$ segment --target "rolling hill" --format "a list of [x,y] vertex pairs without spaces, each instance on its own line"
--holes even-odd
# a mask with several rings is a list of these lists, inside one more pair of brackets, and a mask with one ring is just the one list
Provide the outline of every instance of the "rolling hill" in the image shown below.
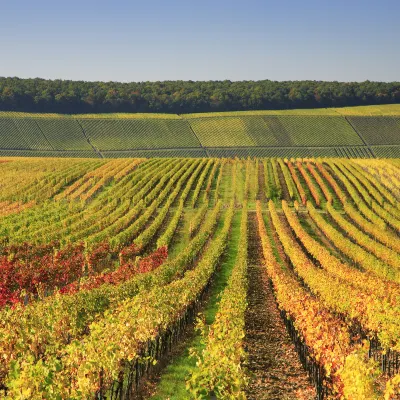
[[336,157],[369,158],[400,157],[400,104],[389,105],[314,109],[226,112],[222,113],[176,114],[81,114],[77,115],[0,112],[0,156],[68,157],[109,158],[140,157],[245,157],[249,156],[268,157]]

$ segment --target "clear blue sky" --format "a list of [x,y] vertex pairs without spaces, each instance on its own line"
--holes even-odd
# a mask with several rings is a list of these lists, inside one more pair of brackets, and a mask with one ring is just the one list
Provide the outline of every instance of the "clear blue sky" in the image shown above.
[[361,81],[365,80],[400,81],[400,0],[219,0],[145,0],[141,1],[99,0],[0,0],[0,76],[38,77],[55,79],[133,81],[180,80],[258,80],[262,79],[281,80],[324,80]]

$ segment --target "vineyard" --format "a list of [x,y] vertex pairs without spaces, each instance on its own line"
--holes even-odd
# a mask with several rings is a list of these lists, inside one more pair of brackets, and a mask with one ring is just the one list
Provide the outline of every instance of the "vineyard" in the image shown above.
[[[334,158],[122,158],[118,159],[42,158],[18,159],[0,158],[0,315],[0,398],[9,399],[298,399],[400,399],[400,163],[394,159],[387,160]],[[52,144],[62,139],[53,132]],[[107,143],[107,138],[99,133],[98,140]],[[44,133],[46,123],[36,125]],[[36,141],[37,149],[47,143]]]
[[324,157],[365,158],[395,158],[400,156],[400,106],[395,104],[389,105],[324,109],[228,112],[223,113],[175,114],[91,114],[72,115],[0,112],[0,156],[9,157],[118,158],[165,157],[208,157],[213,158],[248,157]]

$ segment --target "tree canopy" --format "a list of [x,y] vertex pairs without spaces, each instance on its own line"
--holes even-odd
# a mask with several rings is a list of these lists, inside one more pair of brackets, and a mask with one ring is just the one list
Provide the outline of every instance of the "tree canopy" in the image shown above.
[[62,80],[26,79],[0,77],[0,110],[6,111],[75,113],[142,112],[183,113],[250,110],[305,108],[332,107],[400,103],[400,82],[349,82],[299,81],[272,81],[268,80],[256,81],[177,81],[121,83],[117,82],[93,82]]

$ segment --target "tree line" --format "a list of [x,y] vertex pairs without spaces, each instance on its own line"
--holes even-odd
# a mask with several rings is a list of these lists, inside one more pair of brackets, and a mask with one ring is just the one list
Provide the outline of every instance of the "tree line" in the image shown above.
[[142,112],[181,113],[276,109],[334,107],[396,103],[400,103],[400,82],[349,82],[301,81],[272,81],[268,80],[256,81],[175,81],[122,83],[116,82],[93,82],[62,80],[26,79],[0,77],[0,110],[6,111],[75,113]]

